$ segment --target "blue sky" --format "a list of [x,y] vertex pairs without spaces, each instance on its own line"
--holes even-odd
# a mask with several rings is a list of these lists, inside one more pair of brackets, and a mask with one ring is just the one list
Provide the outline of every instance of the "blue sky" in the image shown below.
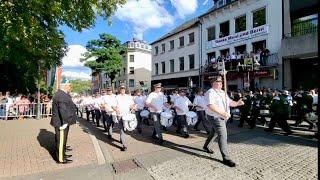
[[85,45],[90,40],[99,38],[99,34],[104,33],[108,33],[117,37],[122,43],[132,39],[133,37],[137,37],[150,43],[156,40],[177,26],[190,19],[200,15],[207,11],[213,5],[212,0],[128,0],[127,4],[117,10],[115,14],[112,18],[112,24],[109,26],[107,22],[100,17],[97,18],[95,26],[89,29],[86,29],[81,32],[76,32],[65,26],[61,27],[61,29],[65,35],[65,39],[69,46],[69,51],[66,57],[63,58],[63,63],[64,75],[74,78],[89,79],[90,69],[83,67],[83,63],[80,63],[81,53],[85,53]]

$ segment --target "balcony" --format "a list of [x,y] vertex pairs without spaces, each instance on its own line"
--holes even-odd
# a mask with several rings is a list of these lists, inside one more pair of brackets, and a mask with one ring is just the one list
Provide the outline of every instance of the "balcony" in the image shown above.
[[287,38],[301,36],[313,33],[317,33],[318,27],[318,18],[316,17],[313,18],[305,20],[297,20],[297,21],[292,23],[291,29],[291,33],[288,33],[284,35],[284,38]]
[[318,17],[315,17],[310,19],[304,20],[300,20],[293,23],[292,24],[291,29],[291,33],[289,33],[285,34],[282,40],[281,45],[281,56],[284,58],[303,58],[317,56],[318,49],[317,44],[318,46],[317,38],[318,40],[318,32],[317,34],[318,28]]
[[[279,63],[278,53],[274,53],[272,54],[263,55],[259,54],[253,54],[250,56],[245,57],[247,56],[241,54],[237,56],[236,55],[236,59],[230,59],[229,57],[225,58],[225,63],[226,71],[231,72],[239,72],[254,71],[258,71],[262,69],[266,69],[274,67],[278,67]],[[222,70],[223,67],[222,58],[218,56],[217,61],[208,63],[202,68],[202,74],[206,74],[217,73]]]

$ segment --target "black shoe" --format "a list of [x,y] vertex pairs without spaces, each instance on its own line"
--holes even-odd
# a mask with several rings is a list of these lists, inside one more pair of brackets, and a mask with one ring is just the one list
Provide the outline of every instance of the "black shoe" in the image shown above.
[[178,134],[182,134],[180,130],[176,130],[177,135]]
[[204,150],[209,154],[213,154],[215,152],[207,147],[203,147]]
[[127,150],[127,146],[126,148],[125,146],[121,148],[121,151],[126,151]]
[[313,124],[310,124],[308,129],[311,130],[315,127],[314,126]]
[[198,132],[200,131],[200,129],[196,128],[193,129]]
[[190,136],[189,134],[186,134],[182,137],[187,138],[191,137]]
[[223,160],[223,164],[224,164],[230,167],[234,167],[237,165],[231,160]]
[[164,144],[164,140],[163,139],[159,139],[158,142],[159,145],[163,145]]
[[107,137],[108,139],[112,139],[112,136],[111,135],[107,135]]
[[68,158],[72,157],[72,155],[65,155],[66,158]]
[[68,152],[72,151],[71,147],[69,150],[67,147],[65,151]]
[[62,162],[57,162],[57,164],[68,164],[73,162],[73,160],[66,159]]
[[263,130],[267,132],[272,132],[274,130],[267,128]]
[[294,133],[291,131],[290,131],[288,132],[283,133],[283,135],[288,136]]
[[71,146],[66,146],[66,149],[72,150]]
[[157,135],[152,135],[152,138],[156,140],[159,138],[155,136]]

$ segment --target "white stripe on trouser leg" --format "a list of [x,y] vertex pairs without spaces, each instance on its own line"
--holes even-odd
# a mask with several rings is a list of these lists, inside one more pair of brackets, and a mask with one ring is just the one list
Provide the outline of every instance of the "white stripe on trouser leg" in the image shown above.
[[63,155],[64,151],[63,153],[64,141],[64,130],[62,130],[64,129],[60,130],[60,134],[59,149],[59,162],[63,162]]

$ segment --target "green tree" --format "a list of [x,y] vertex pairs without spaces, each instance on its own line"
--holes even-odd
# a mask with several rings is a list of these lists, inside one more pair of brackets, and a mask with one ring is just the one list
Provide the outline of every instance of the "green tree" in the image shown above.
[[[25,88],[33,89],[38,75],[38,68],[45,69],[50,69],[51,67],[61,65],[61,58],[65,55],[67,48],[63,32],[59,30],[59,26],[67,26],[76,31],[81,31],[84,29],[94,27],[96,16],[100,16],[110,21],[109,17],[113,14],[119,5],[124,4],[127,0],[85,0],[81,1],[65,0],[1,0],[0,3],[0,64],[12,64],[16,65],[17,72],[22,73],[18,75],[28,78],[22,80],[29,82]],[[0,84],[12,84],[12,81],[4,81],[0,80]]]
[[91,81],[89,80],[84,81],[82,80],[71,80],[70,82],[72,85],[72,92],[78,93],[82,93],[87,91],[91,89]]
[[[84,54],[84,59],[81,60],[83,61],[87,61],[84,65],[90,68],[95,72],[100,72],[105,71],[108,76],[111,80],[112,85],[113,87],[114,80],[117,74],[121,71],[122,67],[122,55],[125,51],[126,49],[125,47],[121,45],[120,40],[113,36],[112,35],[103,33],[99,35],[100,39],[92,40],[87,43],[86,47],[88,51],[88,52]],[[89,60],[93,58],[96,60],[91,61]]]

